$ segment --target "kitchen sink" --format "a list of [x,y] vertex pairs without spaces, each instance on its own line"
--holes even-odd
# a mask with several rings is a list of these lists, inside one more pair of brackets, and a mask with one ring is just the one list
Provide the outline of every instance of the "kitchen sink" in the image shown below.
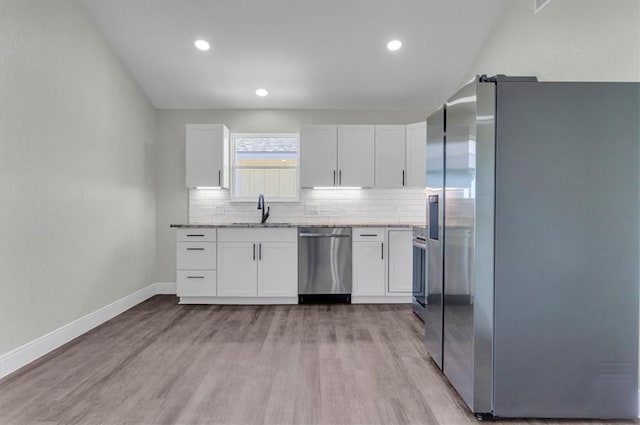
[[237,222],[233,222],[230,224],[235,225],[241,225],[249,227],[286,227],[291,225],[292,224],[287,222],[283,222],[263,223],[264,224],[259,223]]

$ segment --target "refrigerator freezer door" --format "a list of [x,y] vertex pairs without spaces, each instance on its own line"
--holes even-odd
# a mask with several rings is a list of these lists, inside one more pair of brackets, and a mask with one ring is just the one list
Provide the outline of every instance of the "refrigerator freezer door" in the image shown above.
[[444,266],[444,326],[443,371],[468,406],[473,410],[473,366],[473,299],[474,293],[471,281],[472,277],[473,245],[472,237],[475,224],[475,190],[474,186],[476,166],[475,159],[476,123],[476,85],[475,81],[461,88],[447,103],[445,158],[445,199]]
[[481,83],[475,81],[460,89],[447,103],[445,157],[445,172],[444,297],[443,371],[470,409],[476,413],[491,413],[493,408],[492,389],[493,299],[493,209],[495,135],[494,131],[495,97],[495,84]]
[[443,107],[427,118],[427,177],[426,181],[427,191],[427,223],[429,227],[427,241],[427,261],[425,323],[425,338],[428,351],[438,367],[442,368],[443,311],[442,307],[443,285],[443,257],[442,248],[443,222],[442,199],[444,184],[444,137],[445,111]]

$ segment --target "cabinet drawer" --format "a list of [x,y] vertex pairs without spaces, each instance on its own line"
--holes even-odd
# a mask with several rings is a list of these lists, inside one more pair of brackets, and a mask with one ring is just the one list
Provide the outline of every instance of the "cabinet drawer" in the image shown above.
[[385,233],[386,229],[381,227],[382,228],[353,228],[353,242],[371,242],[375,241],[384,242],[385,238]]
[[216,242],[216,228],[179,228],[176,233],[178,242],[196,242],[200,241],[209,242]]
[[177,242],[177,269],[200,269],[211,270],[216,269],[216,242]]
[[216,296],[217,292],[217,288],[216,271],[210,270],[177,270],[177,295],[181,297],[186,296]]

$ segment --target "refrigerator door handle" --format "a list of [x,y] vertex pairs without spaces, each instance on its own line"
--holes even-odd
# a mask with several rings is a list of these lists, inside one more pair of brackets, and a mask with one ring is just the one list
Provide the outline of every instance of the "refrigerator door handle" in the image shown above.
[[433,240],[439,240],[439,195],[428,195],[429,220],[428,227],[429,234],[429,238]]

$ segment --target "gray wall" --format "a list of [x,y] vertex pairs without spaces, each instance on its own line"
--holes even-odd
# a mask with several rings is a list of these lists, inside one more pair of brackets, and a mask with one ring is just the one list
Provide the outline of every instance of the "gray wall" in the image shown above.
[[157,263],[156,282],[175,282],[175,233],[168,226],[172,223],[188,223],[188,191],[185,186],[185,123],[224,123],[234,132],[298,132],[301,124],[313,123],[322,124],[404,124],[426,120],[426,111],[378,110],[363,111],[343,110],[158,110],[158,137],[156,194],[157,210],[156,221]]
[[2,0],[1,4],[0,125],[0,353],[5,353],[125,296],[151,283],[155,262],[155,215],[154,168],[155,110],[76,0]]

